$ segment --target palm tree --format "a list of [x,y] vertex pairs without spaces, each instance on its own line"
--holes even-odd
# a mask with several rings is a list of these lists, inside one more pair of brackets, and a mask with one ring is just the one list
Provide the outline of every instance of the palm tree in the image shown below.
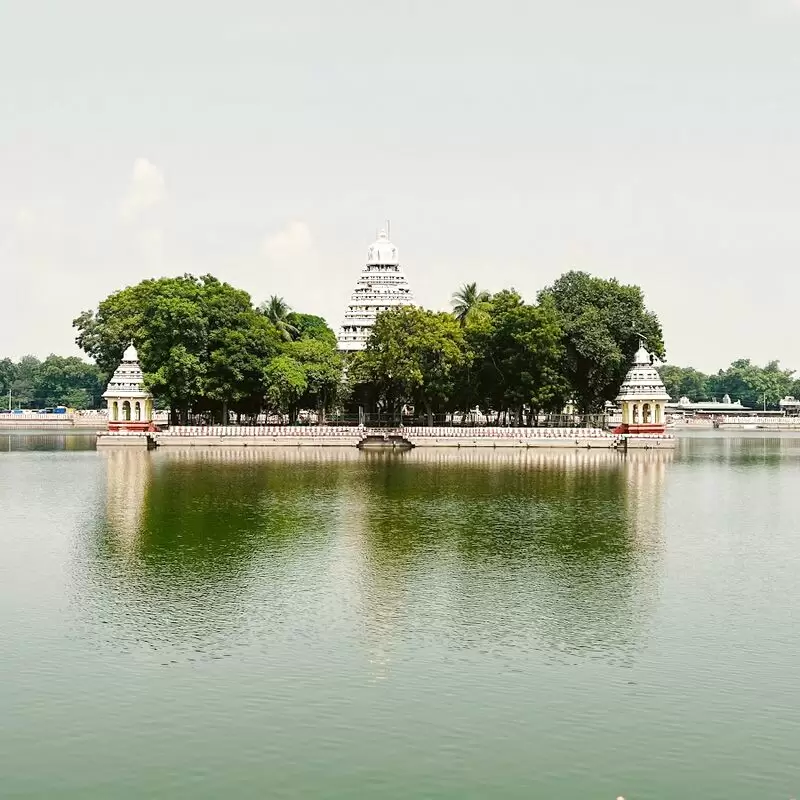
[[478,311],[482,311],[489,300],[489,293],[485,291],[479,291],[475,282],[465,284],[452,295],[451,303],[453,307],[453,315],[459,321],[462,326]]
[[290,341],[296,337],[299,333],[298,329],[288,321],[288,317],[291,312],[291,309],[282,297],[274,295],[259,307],[260,312],[270,320],[285,341]]

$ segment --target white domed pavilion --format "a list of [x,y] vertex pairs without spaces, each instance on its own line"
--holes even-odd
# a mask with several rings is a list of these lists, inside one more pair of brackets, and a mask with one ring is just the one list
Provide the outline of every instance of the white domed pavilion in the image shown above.
[[152,427],[153,407],[152,395],[144,388],[144,378],[135,347],[131,344],[126,350],[120,363],[110,380],[103,397],[107,400],[109,419],[109,431],[147,431]]
[[616,399],[622,409],[622,421],[621,432],[630,433],[665,433],[665,405],[670,399],[663,382],[653,364],[653,359],[642,343],[634,357],[634,364],[627,374]]
[[382,311],[399,306],[413,304],[414,298],[399,260],[397,248],[389,239],[385,230],[381,230],[376,241],[369,247],[366,264],[362,269],[351,297],[338,337],[338,348],[342,351],[358,351],[364,349],[378,314]]

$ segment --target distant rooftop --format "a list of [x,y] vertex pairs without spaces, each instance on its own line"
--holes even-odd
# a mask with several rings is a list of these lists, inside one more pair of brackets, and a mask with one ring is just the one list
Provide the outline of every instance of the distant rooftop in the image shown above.
[[733,413],[752,410],[742,405],[741,400],[732,401],[729,395],[726,394],[721,402],[714,399],[710,401],[692,402],[686,397],[681,397],[677,403],[667,403],[667,408],[674,410],[713,411],[727,413]]

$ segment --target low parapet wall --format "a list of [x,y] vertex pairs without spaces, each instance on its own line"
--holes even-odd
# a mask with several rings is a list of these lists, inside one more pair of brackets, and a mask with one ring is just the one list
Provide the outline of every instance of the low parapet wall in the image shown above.
[[745,416],[743,417],[733,417],[716,419],[713,424],[715,428],[733,430],[761,430],[774,432],[781,431],[795,431],[800,430],[800,417],[771,417]]
[[168,436],[161,433],[150,435],[156,447],[174,448],[179,447],[312,447],[340,447],[344,446],[357,447],[363,439],[358,436],[325,436],[311,437],[286,435],[274,436],[255,436],[215,435],[203,434],[180,436]]
[[80,428],[88,430],[98,430],[107,428],[108,420],[104,415],[60,414],[41,414],[34,412],[24,412],[19,414],[15,413],[8,413],[0,414],[0,430],[28,430],[32,429],[65,430],[76,428]]
[[432,428],[418,427],[387,429],[372,429],[361,427],[329,426],[300,427],[196,426],[176,426],[167,430],[145,434],[126,432],[109,432],[98,437],[98,446],[145,446],[169,448],[188,447],[308,447],[447,448],[566,448],[607,449],[634,447],[641,449],[669,448],[674,446],[674,437],[667,435],[616,435],[597,429],[557,428]]
[[105,432],[97,435],[97,445],[98,449],[104,449],[108,447],[122,447],[148,449],[154,446],[149,434],[141,432],[129,432],[118,431],[114,432]]

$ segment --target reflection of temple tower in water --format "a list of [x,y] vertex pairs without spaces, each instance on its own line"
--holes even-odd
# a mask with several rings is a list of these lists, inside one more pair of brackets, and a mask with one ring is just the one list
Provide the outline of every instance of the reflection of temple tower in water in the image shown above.
[[397,564],[394,570],[387,571],[375,562],[373,517],[369,502],[370,480],[348,480],[341,485],[337,501],[338,532],[335,538],[335,549],[332,554],[331,567],[342,603],[357,615],[354,621],[360,630],[367,672],[374,681],[383,680],[389,677],[392,667],[392,649],[398,626],[406,611],[406,588],[404,582],[396,580],[403,565]]
[[148,452],[130,448],[103,450],[102,457],[106,459],[107,474],[106,517],[111,533],[124,550],[129,552],[135,549],[141,532],[146,498],[151,478],[152,466],[152,458]]

